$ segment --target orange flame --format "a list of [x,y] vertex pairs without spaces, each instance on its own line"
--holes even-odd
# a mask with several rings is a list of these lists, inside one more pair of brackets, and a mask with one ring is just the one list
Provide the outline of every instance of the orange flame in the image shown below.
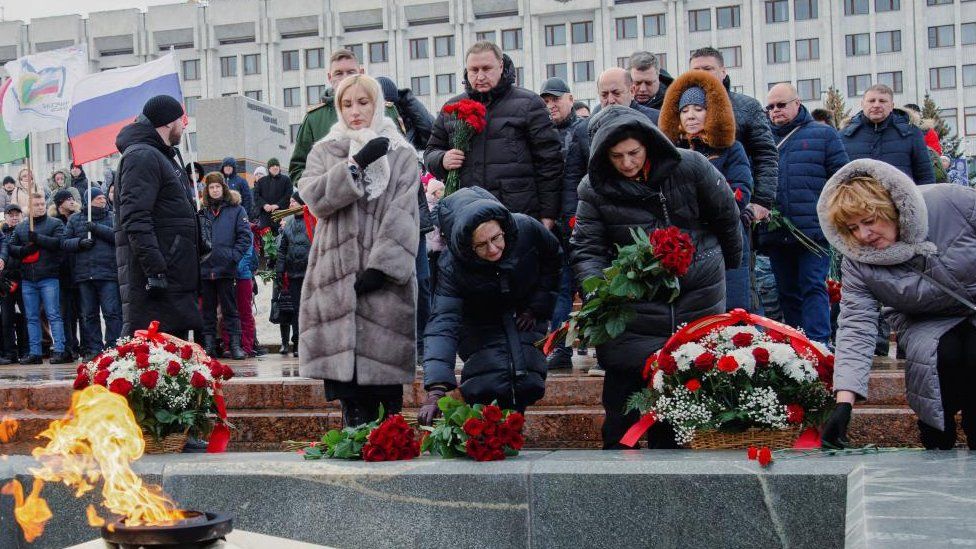
[[93,505],[89,504],[86,509],[86,514],[89,525],[96,528],[100,527],[105,525],[105,520],[100,516],[98,514]]
[[71,407],[65,419],[53,421],[38,437],[50,439],[46,447],[33,449],[32,454],[43,466],[30,471],[35,477],[50,482],[62,482],[76,489],[76,497],[94,488],[93,484],[102,479],[102,505],[111,512],[124,518],[126,525],[156,525],[169,524],[184,518],[184,513],[176,508],[176,503],[157,486],[145,485],[130,467],[130,463],[142,456],[144,449],[142,433],[125,398],[99,385],[94,385],[73,393]]
[[18,428],[18,422],[8,416],[4,416],[0,422],[0,443],[7,443],[12,440]]
[[43,480],[35,478],[31,492],[25,500],[22,485],[18,480],[12,480],[0,488],[0,494],[13,496],[15,503],[14,515],[17,522],[21,527],[26,541],[31,543],[42,534],[46,523],[52,516],[51,510],[45,500],[39,496],[44,484]]

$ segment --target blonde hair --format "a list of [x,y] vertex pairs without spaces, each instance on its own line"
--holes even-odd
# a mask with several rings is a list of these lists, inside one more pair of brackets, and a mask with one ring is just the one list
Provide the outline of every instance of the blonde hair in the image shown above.
[[834,193],[827,201],[827,217],[844,239],[849,241],[854,238],[848,227],[848,223],[859,218],[867,216],[873,216],[897,223],[898,219],[898,211],[891,198],[890,194],[876,178],[865,175],[859,175],[842,182],[838,185]]
[[25,167],[18,171],[17,180],[17,182],[20,182],[21,176],[26,172],[30,177],[32,181],[33,179],[33,175],[32,171],[28,168]]
[[334,104],[341,117],[342,101],[346,93],[354,86],[359,85],[363,87],[373,102],[374,108],[382,110],[382,92],[379,84],[376,80],[369,76],[364,74],[358,74],[344,79],[340,82],[336,90]]

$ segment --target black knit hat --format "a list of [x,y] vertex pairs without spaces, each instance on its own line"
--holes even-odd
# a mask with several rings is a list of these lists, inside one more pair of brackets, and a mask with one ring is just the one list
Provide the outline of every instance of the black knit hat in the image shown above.
[[3,179],[2,185],[6,185],[7,183],[16,184],[16,182],[13,177],[9,176],[5,176]]
[[63,203],[69,199],[73,198],[72,193],[67,189],[63,189],[56,192],[53,197],[53,202],[56,207],[60,207]]
[[280,163],[278,159],[276,158],[272,158],[268,160],[267,165],[268,168],[276,166],[280,167]]
[[180,118],[185,114],[182,106],[179,101],[171,96],[165,95],[158,95],[151,98],[145,103],[142,113],[155,127],[159,127],[164,126]]

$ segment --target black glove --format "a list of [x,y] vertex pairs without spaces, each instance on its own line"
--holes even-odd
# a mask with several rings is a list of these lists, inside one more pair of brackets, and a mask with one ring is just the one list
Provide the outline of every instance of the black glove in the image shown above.
[[527,310],[516,317],[516,325],[519,331],[527,332],[534,329],[536,322],[534,315],[531,310]]
[[385,137],[376,137],[365,144],[360,151],[353,155],[353,159],[362,170],[378,159],[387,154],[389,147],[389,139]]
[[382,287],[386,280],[386,276],[380,270],[369,268],[359,275],[354,285],[355,292],[357,296],[375,291]]
[[36,243],[38,234],[34,231],[29,231],[28,234],[28,241],[32,243]]
[[84,225],[84,232],[92,232],[95,224],[91,221],[87,221]]
[[417,415],[418,423],[428,426],[432,425],[434,421],[441,413],[438,404],[439,399],[445,396],[446,393],[444,389],[439,387],[432,387],[427,392],[427,396]]
[[852,404],[848,403],[839,403],[834,410],[824,425],[821,441],[824,448],[846,448],[850,444],[847,434],[852,412]]
[[166,295],[168,284],[164,274],[148,277],[146,287],[147,292],[151,298],[160,298]]
[[79,248],[82,250],[88,250],[92,249],[95,245],[95,241],[90,238],[84,238],[79,240]]

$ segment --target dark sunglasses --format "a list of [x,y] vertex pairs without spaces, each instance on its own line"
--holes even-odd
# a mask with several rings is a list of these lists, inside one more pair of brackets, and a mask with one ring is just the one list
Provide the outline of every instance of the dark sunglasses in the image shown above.
[[784,109],[786,106],[795,101],[798,101],[798,99],[792,99],[786,102],[781,102],[768,104],[764,107],[766,112],[770,112],[777,108],[780,109]]

